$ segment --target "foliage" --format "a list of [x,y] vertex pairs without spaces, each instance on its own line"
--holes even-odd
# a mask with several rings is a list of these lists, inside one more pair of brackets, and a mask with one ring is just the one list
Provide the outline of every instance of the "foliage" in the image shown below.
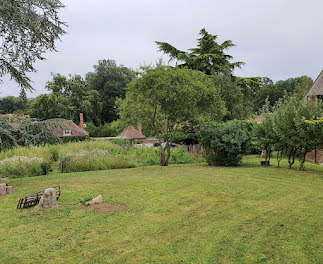
[[58,135],[53,131],[55,130],[64,127],[62,120],[55,120],[57,119],[48,120],[26,119],[21,122],[18,127],[12,127],[7,119],[3,118],[0,118],[0,151],[11,148],[15,147],[18,145],[22,146],[39,145],[49,144],[60,143],[61,141]]
[[13,178],[17,178],[29,176],[38,176],[43,175],[44,169],[43,171],[42,163],[43,165],[43,160],[44,159],[35,157],[31,158],[26,157],[22,156],[14,156],[14,157],[3,159],[5,160],[0,160],[0,175],[3,177]]
[[41,163],[42,175],[45,175],[50,174],[48,173],[52,171],[51,164],[50,162],[45,162],[45,161]]
[[[160,165],[167,166],[171,151],[170,144],[173,140],[174,136],[181,126],[186,125],[195,125],[202,124],[221,119],[225,112],[224,104],[210,78],[200,72],[187,69],[181,69],[169,67],[160,67],[156,69],[150,70],[140,78],[130,84],[127,88],[126,98],[122,101],[118,102],[119,106],[121,121],[136,126],[139,122],[144,127],[149,128],[157,138],[160,145]],[[165,144],[160,143],[165,142]]]
[[323,123],[310,122],[311,121],[323,116],[322,104],[318,103],[314,104],[308,101],[299,101],[296,97],[291,97],[285,100],[280,100],[272,110],[272,112],[266,114],[266,119],[258,126],[257,133],[262,146],[267,151],[270,160],[270,154],[273,150],[278,151],[277,159],[281,159],[281,155],[283,151],[287,151],[288,155],[289,165],[290,169],[295,161],[296,154],[300,156],[300,169],[304,168],[305,157],[306,153],[312,150],[323,143]]
[[120,123],[118,120],[110,123],[105,123],[104,125],[100,125],[96,126],[92,123],[87,123],[87,125],[86,129],[89,133],[89,136],[92,137],[114,137],[118,135],[121,131]]
[[25,74],[36,71],[33,65],[36,60],[44,60],[43,54],[48,51],[55,51],[55,41],[59,39],[61,35],[65,33],[62,27],[65,24],[58,18],[58,12],[63,6],[59,0],[2,0],[0,11],[0,36],[1,40],[0,45],[0,78],[7,74],[25,89],[32,89],[29,77]]
[[49,149],[49,159],[54,162],[55,162],[59,160],[59,154],[58,147],[56,146],[51,146]]
[[187,52],[179,50],[168,43],[155,41],[160,51],[164,52],[166,54],[170,56],[170,60],[175,60],[181,64],[176,65],[181,68],[185,67],[190,69],[195,70],[201,71],[208,75],[231,75],[235,68],[240,67],[245,63],[241,62],[237,62],[231,63],[232,56],[225,53],[227,49],[234,46],[231,40],[227,40],[220,44],[217,41],[218,36],[209,34],[204,28],[199,33],[201,37],[197,40],[198,42],[197,47],[191,49]]
[[201,131],[201,143],[205,150],[205,157],[209,165],[226,166],[235,166],[240,163],[242,158],[242,154],[246,154],[249,147],[251,143],[251,127],[248,123],[241,121],[236,120],[232,120],[224,123],[220,123],[210,128]]
[[[48,173],[51,169],[51,163],[55,164],[54,168],[59,168],[59,172],[83,171],[134,167],[140,166],[157,165],[159,162],[160,151],[158,148],[138,147],[132,146],[125,141],[113,143],[109,141],[99,140],[95,141],[72,142],[60,145],[46,145],[37,147],[33,146],[29,147],[19,147],[0,153],[0,161],[19,156],[23,156],[29,160],[37,157],[41,162],[40,168],[39,173]],[[196,163],[204,163],[204,158],[197,156],[193,156],[188,153],[184,146],[173,149],[169,164]]]
[[25,109],[27,105],[25,101],[22,98],[18,97],[10,96],[6,96],[8,97],[0,98],[0,110],[8,114],[13,113],[18,110],[23,110]]
[[273,83],[270,79],[264,80],[263,84],[258,91],[254,94],[254,102],[255,110],[259,109],[265,104],[265,100],[268,99],[270,106],[274,106],[279,100],[285,97],[291,96],[295,97],[299,100],[303,100],[305,96],[313,84],[313,80],[307,76],[300,76],[302,77],[291,78],[284,80],[280,80],[275,83]]
[[78,123],[79,121],[79,113],[84,113],[85,120],[93,122],[96,124],[100,124],[100,117],[102,109],[102,102],[98,92],[89,88],[83,79],[80,75],[66,77],[59,74],[55,74],[52,81],[47,82],[46,89],[52,93],[48,94],[43,94],[37,97],[35,101],[31,104],[30,113],[32,117],[43,119],[63,118],[64,119],[73,120]]
[[90,90],[94,90],[98,92],[100,96],[100,100],[104,103],[100,115],[101,124],[108,123],[113,121],[117,119],[117,109],[115,108],[115,104],[116,98],[124,98],[125,94],[125,89],[128,84],[135,78],[135,73],[130,69],[122,65],[118,66],[114,60],[100,60],[97,65],[94,66],[94,72],[87,73],[86,77],[86,81],[88,85]]

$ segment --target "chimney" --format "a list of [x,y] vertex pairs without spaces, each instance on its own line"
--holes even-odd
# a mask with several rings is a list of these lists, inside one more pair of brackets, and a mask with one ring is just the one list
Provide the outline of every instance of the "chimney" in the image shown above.
[[84,128],[84,124],[83,113],[80,113],[80,125],[79,123],[80,128],[84,129],[82,128]]
[[138,130],[141,134],[142,132],[142,126],[140,122],[138,125]]

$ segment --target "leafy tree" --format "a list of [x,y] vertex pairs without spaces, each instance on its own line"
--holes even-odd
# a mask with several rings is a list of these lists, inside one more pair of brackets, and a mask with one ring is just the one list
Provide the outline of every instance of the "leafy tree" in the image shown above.
[[181,69],[165,66],[150,70],[140,78],[130,84],[127,88],[126,99],[118,101],[121,120],[128,124],[136,125],[141,122],[143,127],[148,127],[157,138],[160,145],[160,165],[167,166],[171,153],[171,144],[177,132],[182,126],[192,124],[197,125],[202,124],[216,120],[221,120],[225,112],[224,104],[212,81],[203,73],[186,69]]
[[196,48],[193,48],[188,51],[182,51],[165,42],[161,42],[155,41],[160,51],[164,52],[166,54],[170,56],[170,60],[176,60],[178,64],[176,65],[182,69],[183,67],[195,70],[201,71],[208,75],[231,75],[235,68],[240,67],[245,63],[241,62],[235,62],[231,63],[232,56],[224,52],[234,45],[231,40],[227,40],[220,44],[217,41],[218,36],[209,34],[204,28],[199,33],[201,37],[197,41],[198,43]]
[[0,10],[0,40],[0,78],[7,74],[25,89],[32,89],[29,79],[25,73],[36,71],[33,65],[36,60],[44,60],[43,54],[48,51],[55,51],[55,41],[59,39],[61,35],[65,33],[62,27],[65,24],[58,18],[58,11],[63,7],[62,3],[58,0],[2,0]]
[[0,118],[0,151],[1,151],[18,146],[41,145],[56,143],[61,141],[58,135],[54,131],[55,129],[60,128],[65,128],[64,125],[63,120],[55,120],[57,119],[47,120],[27,119],[20,123],[19,127],[15,128],[11,126],[9,120],[5,118]]
[[0,110],[4,111],[6,113],[12,113],[18,110],[24,110],[26,107],[26,102],[22,99],[20,97],[8,96],[7,97],[1,98],[0,99]]
[[117,98],[124,98],[125,94],[125,89],[128,84],[135,78],[135,73],[130,69],[122,65],[118,66],[114,60],[100,60],[97,65],[94,66],[94,72],[91,72],[86,75],[86,80],[88,84],[90,90],[95,90],[99,92],[101,99],[103,103],[102,111],[100,116],[102,125],[106,122],[111,122],[117,119],[118,115],[117,110],[115,107],[115,102]]
[[200,141],[203,146],[205,150],[205,157],[209,165],[226,166],[235,166],[239,164],[242,158],[242,154],[246,153],[251,144],[251,127],[248,123],[241,121],[235,120],[217,124],[212,127],[202,130],[200,137]]
[[32,117],[43,119],[63,118],[78,121],[80,112],[84,113],[86,120],[98,124],[100,123],[100,116],[102,109],[102,104],[99,93],[94,90],[90,90],[81,76],[69,76],[69,78],[59,74],[53,76],[53,80],[47,83],[46,89],[52,93],[48,94],[44,94],[37,97],[35,101],[31,104],[30,113]]
[[267,114],[266,118],[259,128],[258,135],[259,139],[263,144],[264,149],[268,149],[270,151],[275,150],[281,153],[286,150],[288,156],[289,168],[291,168],[295,161],[297,154],[300,158],[300,169],[304,169],[305,156],[307,152],[311,151],[323,143],[323,126],[318,125],[314,122],[310,122],[311,120],[315,120],[323,115],[322,104],[318,103],[314,104],[310,102],[299,101],[296,97],[291,97],[286,100],[280,100],[273,109],[271,114]]

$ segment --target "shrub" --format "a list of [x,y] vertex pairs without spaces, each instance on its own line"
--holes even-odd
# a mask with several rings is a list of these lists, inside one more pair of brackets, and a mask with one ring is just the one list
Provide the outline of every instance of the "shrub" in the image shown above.
[[50,148],[49,151],[49,156],[51,161],[56,161],[54,162],[58,161],[59,157],[59,152],[57,146],[54,146]]
[[46,163],[45,161],[41,163],[41,167],[43,175],[45,175],[49,174],[50,171],[52,171],[51,167],[51,163],[47,162]]
[[242,154],[245,154],[250,146],[251,142],[251,133],[249,124],[242,121],[235,120],[224,123],[218,124],[214,127],[205,130],[201,132],[201,142],[204,148],[204,155],[209,165],[228,166],[235,166],[239,164],[242,158]]
[[10,178],[18,178],[28,176],[38,176],[43,175],[43,169],[42,167],[43,159],[39,158],[30,158],[22,156],[13,156],[15,157],[5,159],[0,161],[0,175]]

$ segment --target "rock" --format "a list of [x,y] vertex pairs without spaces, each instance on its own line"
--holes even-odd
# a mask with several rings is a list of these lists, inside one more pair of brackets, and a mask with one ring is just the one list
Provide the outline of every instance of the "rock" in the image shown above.
[[15,191],[14,190],[13,186],[7,186],[6,189],[6,194],[11,194]]
[[0,196],[5,196],[6,195],[6,191],[7,185],[5,184],[0,184]]
[[46,209],[57,205],[58,203],[58,202],[56,198],[56,189],[54,188],[47,188],[49,189],[45,189],[44,194],[43,194],[37,207],[43,208]]
[[88,205],[99,204],[103,203],[103,200],[102,195],[100,195],[94,198],[90,201],[89,200]]

